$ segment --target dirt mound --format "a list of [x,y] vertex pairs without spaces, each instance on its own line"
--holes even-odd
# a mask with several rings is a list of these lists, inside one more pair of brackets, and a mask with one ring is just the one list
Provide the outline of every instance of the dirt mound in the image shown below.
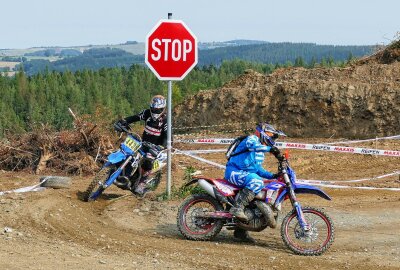
[[[400,63],[396,58],[399,51],[399,42],[392,44],[385,50],[367,60],[350,65],[344,68],[318,68],[310,69],[298,68],[278,69],[273,74],[265,75],[250,71],[223,86],[219,89],[202,91],[186,100],[175,108],[174,115],[175,127],[222,125],[221,130],[242,129],[253,127],[255,123],[261,120],[266,120],[287,132],[290,136],[313,137],[329,137],[333,135],[341,137],[366,137],[396,134],[400,133]],[[376,59],[381,59],[384,63]]]
[[356,64],[365,64],[373,62],[378,63],[385,64],[389,64],[400,61],[400,37],[399,39],[394,41],[389,45],[381,50],[380,50],[375,54],[371,56],[364,59],[359,60]]

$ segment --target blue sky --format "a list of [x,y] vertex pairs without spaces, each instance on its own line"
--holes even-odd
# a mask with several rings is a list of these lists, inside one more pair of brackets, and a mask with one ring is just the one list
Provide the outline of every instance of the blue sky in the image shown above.
[[199,0],[195,1],[185,0],[112,0],[63,0],[25,0],[7,1],[0,1],[1,28],[0,33],[0,48],[24,48],[42,46],[64,46],[98,44],[116,44],[131,40],[144,42],[147,34],[160,19],[166,19],[168,12],[173,12],[173,19],[179,19],[184,21],[201,42],[241,39],[262,40],[274,42],[313,42],[318,44],[359,45],[388,44],[400,30],[400,0],[337,0],[333,1],[315,0],[290,0],[286,1],[256,0],[231,0],[227,1],[217,0]]

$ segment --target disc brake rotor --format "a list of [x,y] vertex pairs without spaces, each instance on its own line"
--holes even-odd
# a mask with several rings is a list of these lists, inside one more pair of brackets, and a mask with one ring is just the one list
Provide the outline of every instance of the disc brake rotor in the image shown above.
[[309,228],[308,230],[304,230],[299,224],[297,224],[294,230],[295,236],[298,239],[305,242],[309,243],[317,240],[318,238],[318,232],[317,228],[312,225],[313,224],[309,224]]

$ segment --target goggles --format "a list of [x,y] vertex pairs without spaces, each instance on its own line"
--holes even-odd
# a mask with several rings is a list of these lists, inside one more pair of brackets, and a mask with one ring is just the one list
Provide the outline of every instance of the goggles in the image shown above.
[[154,114],[159,114],[163,113],[164,109],[165,108],[150,108],[151,112]]

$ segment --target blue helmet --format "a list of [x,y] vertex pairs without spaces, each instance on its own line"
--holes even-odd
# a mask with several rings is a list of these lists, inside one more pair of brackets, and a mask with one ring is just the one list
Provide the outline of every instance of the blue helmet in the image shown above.
[[163,115],[166,107],[166,99],[161,95],[156,95],[151,99],[150,106],[151,118],[152,116],[153,120],[157,120],[159,117]]
[[274,146],[275,144],[275,140],[280,136],[285,136],[287,135],[282,132],[283,131],[277,130],[271,125],[265,122],[260,122],[256,127],[256,134],[259,138],[261,143],[270,146]]

